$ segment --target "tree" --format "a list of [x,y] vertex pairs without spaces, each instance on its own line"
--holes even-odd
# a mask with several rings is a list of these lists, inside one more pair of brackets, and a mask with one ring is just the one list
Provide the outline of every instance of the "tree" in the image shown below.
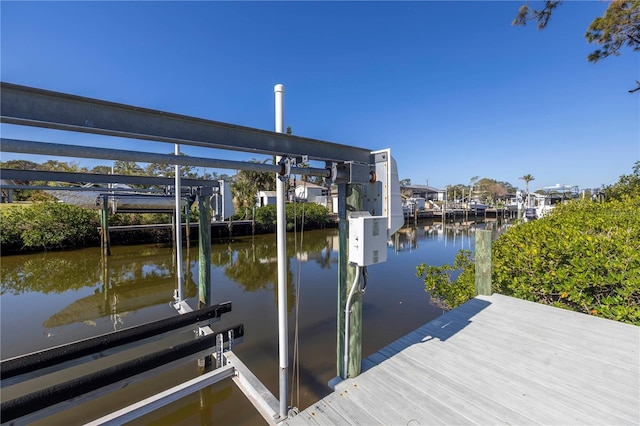
[[14,160],[10,160],[5,162],[0,162],[0,167],[8,169],[25,170],[40,170],[41,166],[37,163],[27,160],[23,160],[18,159]]
[[[625,45],[634,51],[640,50],[640,0],[612,0],[603,16],[595,18],[588,28],[585,37],[588,43],[594,43],[602,46],[587,56],[587,61],[595,63],[609,56],[619,56],[621,48]],[[541,10],[530,9],[527,3],[522,5],[511,25],[525,25],[530,21],[536,21],[538,30],[544,29],[547,25],[555,8],[562,3],[562,0],[548,0]],[[631,93],[640,90],[640,82],[636,81],[638,87],[628,91]]]
[[507,188],[501,183],[493,179],[485,178],[481,178],[476,184],[476,191],[477,197],[483,199],[487,202],[491,204],[495,203],[499,199],[504,198],[508,193]]
[[111,174],[111,167],[103,165],[96,165],[98,166],[94,166],[90,171],[92,173],[100,174],[104,174],[106,175]]
[[40,170],[52,171],[67,172],[84,172],[88,171],[86,167],[82,167],[76,162],[67,162],[55,160],[47,160],[46,162],[40,165]]
[[[150,163],[146,168],[146,174],[152,176],[175,177],[175,165],[171,164],[159,163]],[[197,178],[197,172],[193,170],[196,168],[193,166],[180,165],[180,171],[181,177],[190,178]],[[185,154],[181,153],[178,155],[184,156]]]
[[411,179],[407,178],[406,179],[402,179],[399,183],[401,188],[401,195],[406,198],[408,198],[412,196],[412,190],[404,188],[411,185]]
[[[238,212],[245,211],[245,218],[248,212],[248,209],[254,206],[258,191],[271,191],[275,190],[275,173],[261,172],[246,170],[241,170],[236,175],[232,186],[232,190],[236,203],[236,209]],[[272,160],[266,159],[261,163],[266,163]],[[255,159],[250,160],[255,163],[260,163]]]
[[497,182],[503,187],[506,192],[506,194],[515,194],[516,190],[516,189],[513,185],[508,182],[500,181]]
[[527,174],[520,177],[518,178],[525,181],[527,196],[529,193],[529,182],[535,180],[534,176],[531,175],[531,174]]
[[114,174],[131,175],[139,175],[143,174],[143,170],[141,166],[139,166],[136,162],[130,161],[117,160],[114,164]]
[[588,61],[596,63],[600,60],[612,55],[618,56],[622,47],[626,45],[634,51],[640,50],[640,1],[636,0],[632,1],[622,1],[618,0],[611,3],[603,16],[597,18],[591,23],[585,36],[589,43],[596,43],[601,45],[603,49],[597,49],[588,56]]
[[632,197],[635,196],[640,196],[640,161],[637,161],[634,166],[632,174],[620,176],[619,180],[616,184],[605,187],[604,192],[608,200],[621,200],[626,196]]

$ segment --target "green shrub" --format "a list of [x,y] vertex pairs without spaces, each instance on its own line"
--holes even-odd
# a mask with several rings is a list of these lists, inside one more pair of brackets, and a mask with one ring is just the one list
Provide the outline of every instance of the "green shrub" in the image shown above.
[[22,213],[23,209],[19,208],[4,208],[0,210],[0,246],[3,251],[8,250],[12,251],[14,250],[18,250],[23,246],[21,238],[22,224],[23,224]]
[[[330,222],[327,208],[315,203],[286,203],[286,210],[287,230],[293,230],[296,224],[299,230],[302,226],[308,228],[323,228]],[[277,222],[277,209],[275,205],[268,205],[255,209],[255,217],[256,225],[262,230],[271,230],[275,229]]]
[[[602,203],[587,201],[573,202],[556,206],[548,217],[510,228],[492,244],[492,288],[494,292],[629,323],[640,325],[640,195]],[[418,276],[424,279],[425,289],[445,306],[454,307],[473,296],[474,280],[474,266],[468,253],[460,253],[452,266],[427,267],[423,264],[417,267]],[[452,275],[462,270],[456,281],[451,280]]]
[[99,239],[96,229],[98,225],[97,215],[94,211],[62,203],[55,202],[34,204],[19,210],[15,209],[4,211],[0,214],[0,224],[2,236],[0,240],[3,250],[32,249],[48,249],[77,247],[95,244]]
[[[446,264],[442,266],[434,266],[423,263],[417,266],[417,276],[424,279],[425,287],[425,291],[429,292],[433,302],[445,309],[451,309],[467,301],[475,296],[475,265],[471,258],[471,251],[467,250],[460,250],[455,259],[453,265]],[[457,276],[457,279],[451,279]]]
[[277,209],[275,205],[267,205],[255,209],[255,215],[254,219],[258,228],[264,230],[270,230],[275,228],[277,220]]
[[628,197],[623,200],[600,203],[585,201],[556,206],[549,217],[512,228],[495,242],[492,250],[493,260],[492,284],[494,291],[521,298],[630,323],[640,324],[640,197]]
[[298,228],[304,227],[313,228],[324,228],[329,222],[328,209],[320,204],[314,203],[298,203],[296,204],[290,203],[286,205],[287,229],[291,231],[296,223]]

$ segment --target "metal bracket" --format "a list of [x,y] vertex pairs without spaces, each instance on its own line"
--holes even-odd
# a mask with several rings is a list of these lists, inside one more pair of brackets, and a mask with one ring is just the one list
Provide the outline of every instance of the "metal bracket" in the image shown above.
[[328,173],[328,176],[323,178],[324,180],[325,185],[328,186],[334,183],[335,183],[337,175],[337,163],[333,162],[325,162],[325,167]]
[[282,157],[279,163],[281,170],[278,177],[280,180],[284,182],[290,178],[291,172],[291,168],[297,164],[295,158]]
[[[201,197],[213,196],[214,192],[214,187],[206,186],[201,186],[197,188],[197,195]],[[217,189],[219,192],[219,186]]]
[[216,368],[220,368],[222,365],[223,359],[224,345],[223,334],[219,332],[216,336]]
[[229,329],[228,332],[228,351],[232,351],[233,350],[234,340],[234,331],[233,329]]
[[335,183],[360,184],[366,184],[375,181],[375,174],[369,164],[353,162],[345,162],[337,165]]

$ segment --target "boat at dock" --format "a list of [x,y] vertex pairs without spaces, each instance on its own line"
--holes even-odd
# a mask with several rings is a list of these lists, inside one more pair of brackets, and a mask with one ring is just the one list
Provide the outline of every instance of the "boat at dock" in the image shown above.
[[434,217],[434,210],[440,210],[440,207],[436,205],[433,201],[418,197],[411,197],[404,200],[402,204],[403,214],[405,218],[413,218],[417,219],[430,218]]
[[482,203],[476,200],[469,202],[465,204],[465,208],[472,211],[480,211],[484,212],[488,207],[488,205]]
[[574,185],[566,185],[556,184],[556,185],[544,187],[544,188],[536,193],[529,194],[527,209],[531,208],[535,209],[536,218],[541,218],[545,216],[558,204],[563,203],[578,197],[578,187]]

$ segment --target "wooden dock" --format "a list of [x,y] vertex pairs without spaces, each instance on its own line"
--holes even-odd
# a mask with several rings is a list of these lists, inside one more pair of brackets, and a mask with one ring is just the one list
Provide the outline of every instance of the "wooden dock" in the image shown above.
[[363,361],[363,374],[339,383],[333,393],[284,423],[290,425],[339,425],[498,424],[540,424],[567,425],[582,424],[615,425],[640,425],[640,327],[495,294],[491,296],[480,296],[432,321],[389,345]]

